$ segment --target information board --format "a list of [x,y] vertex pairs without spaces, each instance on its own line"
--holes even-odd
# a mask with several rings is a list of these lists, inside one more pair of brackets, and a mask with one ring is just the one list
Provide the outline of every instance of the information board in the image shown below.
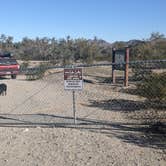
[[125,61],[126,51],[124,50],[115,50],[113,53],[113,63],[117,63],[114,65],[113,66],[116,71],[117,70],[124,70],[125,68]]
[[64,69],[64,89],[66,90],[70,90],[74,91],[77,90],[82,90],[83,88],[83,81],[82,72],[82,68],[67,68],[69,69]]
[[120,70],[124,71],[124,86],[128,86],[128,79],[129,75],[128,77],[129,69],[129,47],[124,47],[126,48],[119,49],[113,48],[112,53],[112,64],[113,62],[112,67],[112,83],[114,83],[115,85],[116,81],[116,76],[115,72],[116,70]]

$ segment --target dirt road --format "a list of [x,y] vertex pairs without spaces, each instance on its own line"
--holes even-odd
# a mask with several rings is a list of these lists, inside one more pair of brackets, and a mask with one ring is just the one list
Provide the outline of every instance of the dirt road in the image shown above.
[[[34,81],[26,81],[23,76],[19,76],[16,80],[6,79],[1,79],[0,81],[7,84],[8,87],[7,96],[0,96],[0,145],[1,149],[0,154],[0,166],[65,166],[63,165],[72,166],[81,166],[85,165],[94,166],[108,166],[112,165],[117,166],[133,166],[137,165],[142,166],[149,166],[166,165],[166,156],[162,149],[165,149],[165,145],[158,146],[155,142],[150,142],[146,135],[138,130],[137,126],[142,124],[137,123],[136,128],[134,125],[135,121],[124,118],[125,110],[121,109],[120,105],[115,102],[117,100],[122,101],[131,99],[134,101],[138,100],[137,96],[126,94],[121,92],[115,87],[110,87],[110,85],[84,83],[84,92],[76,92],[77,125],[73,125],[72,96],[71,92],[64,91],[63,82],[63,73],[59,73],[57,74],[48,76],[42,80]],[[111,105],[105,104],[109,101],[112,101]]]

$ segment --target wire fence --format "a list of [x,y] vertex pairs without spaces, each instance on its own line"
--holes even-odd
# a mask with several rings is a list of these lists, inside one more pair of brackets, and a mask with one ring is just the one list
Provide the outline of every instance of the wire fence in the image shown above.
[[[123,65],[127,64],[124,62],[116,63],[111,63],[107,62],[109,63],[105,63],[91,64],[77,64],[61,65],[53,65],[49,64],[49,67],[47,63],[45,66],[42,66],[46,69],[58,69],[69,68],[73,66],[76,67],[83,67],[81,68],[87,67],[91,67],[108,66],[119,65]],[[128,64],[129,64],[131,68],[134,68],[138,66],[136,65],[146,65],[143,67],[149,66],[149,68],[166,68],[166,59],[162,59],[164,60],[146,60],[130,61]],[[40,67],[31,67],[27,68],[27,67],[24,68],[25,67],[21,68],[20,73],[25,73],[23,72],[29,71],[40,70]]]
[[[129,86],[125,88],[123,83],[124,77],[124,72],[121,70],[115,72],[117,77],[115,85],[112,82],[112,76],[111,74],[113,65],[125,65],[125,63],[113,63],[91,64],[74,64],[75,69],[76,67],[83,68],[83,78],[84,86],[82,91],[76,92],[76,109],[77,123],[82,124],[86,123],[90,124],[99,122],[105,124],[110,121],[115,123],[128,121],[144,123],[155,122],[166,122],[166,116],[165,112],[166,108],[166,60],[149,60],[145,61],[131,61],[129,64]],[[73,124],[73,101],[72,92],[64,90],[64,77],[63,68],[70,68],[74,65],[58,66],[53,66],[47,63],[39,66],[31,67],[21,65],[20,73],[15,80],[13,79],[1,78],[1,81],[7,85],[7,96],[1,96],[0,109],[1,116],[0,120],[0,124],[9,125],[9,124],[42,125]]]

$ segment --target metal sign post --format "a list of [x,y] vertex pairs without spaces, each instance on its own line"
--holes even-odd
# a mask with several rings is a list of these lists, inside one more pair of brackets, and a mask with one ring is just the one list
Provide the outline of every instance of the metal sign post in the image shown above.
[[76,100],[75,91],[79,91],[83,89],[83,83],[82,72],[82,68],[75,68],[74,67],[70,68],[64,69],[64,88],[65,90],[69,90],[72,91],[73,103],[73,112],[74,124],[76,124]]
[[66,68],[68,69],[64,69],[64,89],[66,90],[77,91],[81,91],[83,89],[83,85],[82,72],[82,68]]
[[73,114],[74,120],[74,124],[76,124],[76,103],[75,100],[76,102],[75,95],[75,91],[73,91]]

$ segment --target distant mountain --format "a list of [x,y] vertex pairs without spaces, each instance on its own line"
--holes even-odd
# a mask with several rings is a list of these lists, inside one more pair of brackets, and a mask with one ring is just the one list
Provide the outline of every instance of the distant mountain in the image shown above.
[[121,47],[133,47],[138,45],[141,44],[145,43],[145,41],[141,40],[137,40],[133,39],[135,40],[123,41],[117,41],[113,43],[112,42],[112,47],[118,47],[116,46]]
[[91,40],[93,39],[89,39],[88,42],[91,43],[95,43],[99,46],[104,47],[111,47],[112,45],[112,44],[104,40],[100,39],[94,40],[96,39]]
[[134,46],[145,43],[145,41],[139,40],[128,40],[130,41],[126,42],[127,46],[131,47]]

